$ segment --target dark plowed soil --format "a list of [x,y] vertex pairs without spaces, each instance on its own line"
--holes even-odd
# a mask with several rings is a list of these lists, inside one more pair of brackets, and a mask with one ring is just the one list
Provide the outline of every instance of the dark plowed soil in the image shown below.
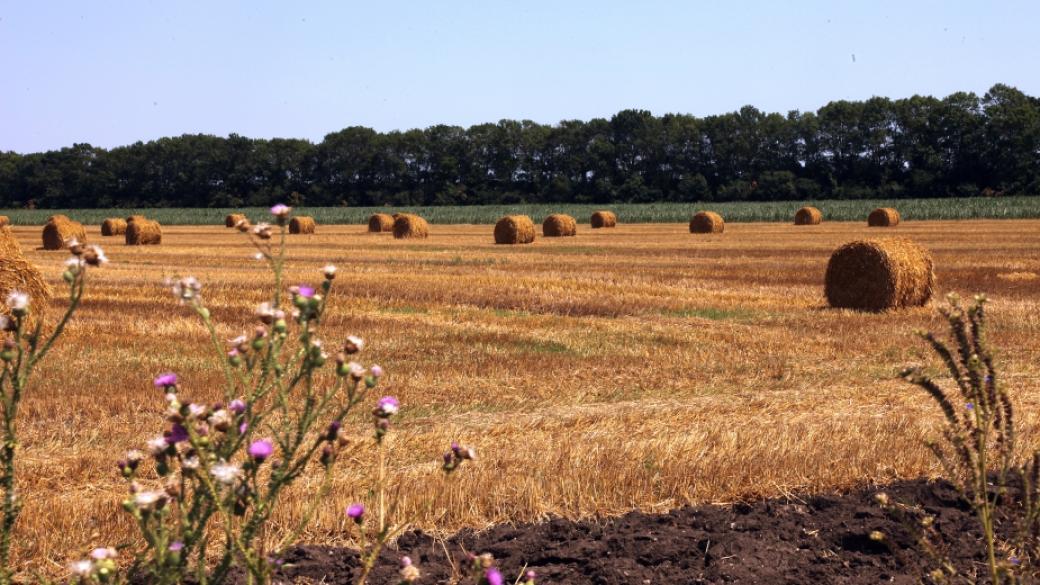
[[[419,584],[450,583],[453,573],[445,551],[454,556],[456,566],[465,567],[464,551],[493,554],[509,583],[526,568],[537,571],[539,584],[647,584],[756,583],[841,584],[920,583],[920,577],[935,567],[915,545],[915,539],[904,523],[881,509],[874,499],[878,488],[843,495],[777,499],[737,505],[687,507],[663,514],[630,513],[620,517],[579,522],[556,520],[534,525],[498,526],[480,533],[464,532],[441,542],[420,533],[409,533],[400,538],[395,549],[384,552],[369,582],[375,585],[398,583],[398,558],[408,554],[423,572]],[[918,504],[935,517],[935,525],[948,545],[946,553],[964,576],[981,570],[984,560],[974,513],[949,484],[919,481],[894,484],[883,489],[893,501]],[[280,576],[283,582],[341,584],[353,583],[358,570],[358,554],[352,550],[302,545],[287,552]],[[886,535],[882,541],[870,538],[873,530]]]

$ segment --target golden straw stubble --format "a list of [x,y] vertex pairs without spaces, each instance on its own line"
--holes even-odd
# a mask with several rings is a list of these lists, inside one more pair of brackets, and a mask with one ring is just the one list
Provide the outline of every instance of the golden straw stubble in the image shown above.
[[936,284],[933,259],[929,251],[911,240],[903,238],[886,238],[882,239],[852,241],[838,248],[831,256],[825,273],[825,294],[830,305],[836,308],[846,308],[870,311],[881,311],[893,308],[925,305],[932,297]]

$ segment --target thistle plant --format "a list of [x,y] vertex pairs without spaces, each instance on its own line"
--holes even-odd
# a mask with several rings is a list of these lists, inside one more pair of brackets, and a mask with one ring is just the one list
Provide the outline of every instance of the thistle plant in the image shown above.
[[[257,258],[267,262],[273,274],[274,290],[271,299],[256,308],[254,330],[225,343],[220,338],[204,301],[203,284],[190,276],[167,282],[175,297],[197,315],[208,334],[210,349],[218,358],[225,382],[221,401],[213,405],[189,399],[191,384],[172,372],[156,375],[152,384],[164,398],[166,426],[162,434],[148,441],[143,450],[130,450],[117,466],[128,485],[128,496],[122,505],[135,521],[144,540],[131,569],[150,583],[169,584],[190,580],[201,584],[225,582],[234,566],[240,567],[249,583],[270,583],[279,553],[298,538],[328,494],[334,469],[347,440],[342,431],[345,418],[368,400],[385,373],[378,365],[363,366],[355,360],[365,345],[362,339],[349,335],[333,349],[318,336],[336,274],[334,265],[321,268],[321,285],[292,285],[284,308],[282,286],[289,207],[280,204],[272,208],[273,224],[250,225],[243,221],[236,226],[255,245]],[[281,498],[294,483],[310,472],[321,476],[320,487],[310,493],[300,521],[276,537],[264,531]],[[400,405],[394,397],[382,397],[373,410],[376,440],[381,444]],[[73,567],[79,569],[76,579],[83,582],[112,582],[114,577],[100,577],[100,564],[86,559]],[[380,483],[385,482],[384,454],[380,450]],[[379,507],[382,519],[385,503],[381,495]]]
[[[947,342],[928,332],[918,333],[941,359],[956,387],[951,393],[917,366],[903,371],[904,379],[926,391],[943,411],[942,442],[929,442],[928,447],[934,453],[948,478],[972,506],[979,520],[986,550],[987,568],[992,584],[1017,583],[1021,577],[1035,571],[1040,552],[1040,450],[1024,461],[1017,456],[1013,405],[1009,391],[998,374],[986,336],[986,297],[979,294],[969,306],[962,306],[957,295],[949,295],[948,306],[939,309],[949,324],[951,340]],[[1017,520],[1011,539],[999,540],[997,526],[1003,517],[1011,517]],[[954,567],[944,562],[942,569],[932,575],[933,580],[940,581],[955,575]],[[1013,501],[1008,488],[1020,486],[1020,509]],[[935,545],[925,542],[926,549],[936,550]]]
[[84,245],[73,239],[66,244],[72,255],[66,262],[62,277],[68,288],[68,305],[49,336],[43,333],[43,319],[32,314],[32,300],[28,294],[15,290],[8,294],[6,303],[9,314],[0,316],[0,336],[2,336],[0,384],[0,402],[2,402],[3,444],[0,448],[0,533],[0,585],[11,583],[13,572],[10,562],[12,534],[21,509],[16,483],[16,459],[18,442],[17,423],[18,408],[30,386],[31,376],[63,333],[68,322],[79,306],[85,289],[88,271],[107,262],[107,258],[100,247]]

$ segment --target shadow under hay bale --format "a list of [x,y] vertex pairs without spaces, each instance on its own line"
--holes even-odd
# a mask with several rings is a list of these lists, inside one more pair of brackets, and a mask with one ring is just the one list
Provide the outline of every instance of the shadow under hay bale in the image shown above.
[[312,217],[306,216],[293,216],[289,223],[289,234],[315,234],[316,222]]
[[392,232],[395,218],[396,217],[389,214],[382,213],[378,213],[370,216],[368,220],[368,232],[375,233]]
[[145,219],[136,219],[133,221],[129,222],[125,233],[125,239],[126,245],[157,245],[161,244],[162,234],[161,226],[157,221]]
[[84,242],[86,238],[86,231],[82,224],[76,221],[70,219],[64,215],[59,214],[51,216],[42,231],[42,245],[44,250],[60,250],[66,248],[67,242],[73,239]]
[[926,249],[909,239],[897,238],[853,241],[838,248],[831,256],[825,273],[825,294],[831,307],[848,308],[875,312],[893,308],[925,305],[933,295],[936,283],[932,256]]
[[501,218],[496,224],[494,230],[494,238],[496,244],[527,244],[533,242],[535,238],[535,227],[532,220],[527,215],[509,215]]
[[590,224],[593,229],[606,228],[612,228],[616,226],[617,222],[617,218],[616,214],[610,211],[602,210],[593,213],[590,219]]
[[[0,299],[4,299],[13,291],[19,291],[28,294],[30,298],[30,324],[35,324],[35,318],[44,315],[51,298],[51,291],[39,269],[25,258],[14,234],[9,225],[0,226]],[[10,314],[6,303],[0,303],[0,314]]]
[[818,225],[822,223],[823,216],[821,211],[817,208],[809,206],[805,206],[797,210],[797,211],[794,217],[794,225]]
[[576,232],[577,224],[575,218],[566,214],[552,214],[545,218],[543,222],[543,237],[561,237],[576,236]]
[[899,212],[893,208],[877,208],[870,213],[868,217],[868,227],[892,227],[896,226],[900,223],[901,219]]
[[393,225],[393,235],[395,239],[423,239],[428,237],[429,230],[427,221],[418,215],[402,213],[397,215]]
[[101,225],[101,234],[104,236],[124,235],[128,224],[126,221],[120,218],[106,218]]
[[239,222],[243,221],[248,222],[247,217],[243,214],[233,213],[229,214],[225,217],[225,227],[230,228],[234,228],[238,226]]
[[725,224],[722,216],[717,213],[709,211],[702,211],[695,214],[691,219],[689,225],[689,229],[690,233],[698,233],[715,234],[724,232]]

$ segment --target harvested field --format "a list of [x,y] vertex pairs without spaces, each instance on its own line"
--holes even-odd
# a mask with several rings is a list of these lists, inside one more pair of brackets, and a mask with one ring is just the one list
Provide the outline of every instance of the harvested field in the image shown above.
[[[320,282],[319,266],[331,261],[340,267],[323,337],[337,343],[350,333],[367,339],[364,361],[382,364],[388,372],[384,392],[400,397],[404,407],[389,445],[403,511],[437,534],[503,522],[664,511],[693,504],[835,490],[939,472],[921,441],[933,434],[941,415],[920,392],[895,378],[900,367],[913,362],[935,363],[911,330],[941,327],[940,319],[930,307],[875,314],[826,309],[822,281],[830,253],[843,243],[877,235],[861,221],[825,223],[809,231],[785,224],[728,224],[725,238],[691,241],[687,224],[621,224],[613,230],[580,229],[578,238],[539,239],[528,246],[497,246],[488,239],[489,225],[430,225],[428,240],[369,238],[363,225],[328,225],[311,238],[290,241],[288,284]],[[93,274],[81,311],[42,370],[22,407],[21,491],[26,508],[17,528],[16,553],[24,569],[64,575],[63,562],[98,544],[125,542],[134,531],[119,504],[126,494],[112,462],[127,448],[140,447],[160,430],[164,403],[150,378],[167,369],[181,373],[184,397],[216,401],[221,377],[202,326],[159,283],[165,276],[198,276],[223,340],[245,332],[270,280],[244,236],[217,226],[164,227],[162,247],[107,247],[111,264]],[[898,232],[932,252],[941,295],[984,291],[990,296],[991,334],[1004,375],[1018,401],[1022,442],[1035,447],[1040,416],[1040,290],[1035,279],[1007,278],[1008,274],[1040,274],[1039,220],[903,223]],[[326,545],[351,544],[344,530],[343,505],[365,497],[376,467],[367,446],[356,451],[362,466],[342,472],[303,541]],[[41,267],[61,306],[60,274],[65,255],[37,251],[39,227],[13,227],[29,260]],[[453,438],[476,447],[480,460],[446,480],[438,473],[438,455]],[[302,513],[301,498],[292,495],[276,515],[275,530]],[[345,425],[358,438],[368,437],[371,416],[362,410]],[[97,227],[89,226],[88,241],[99,241]]]

